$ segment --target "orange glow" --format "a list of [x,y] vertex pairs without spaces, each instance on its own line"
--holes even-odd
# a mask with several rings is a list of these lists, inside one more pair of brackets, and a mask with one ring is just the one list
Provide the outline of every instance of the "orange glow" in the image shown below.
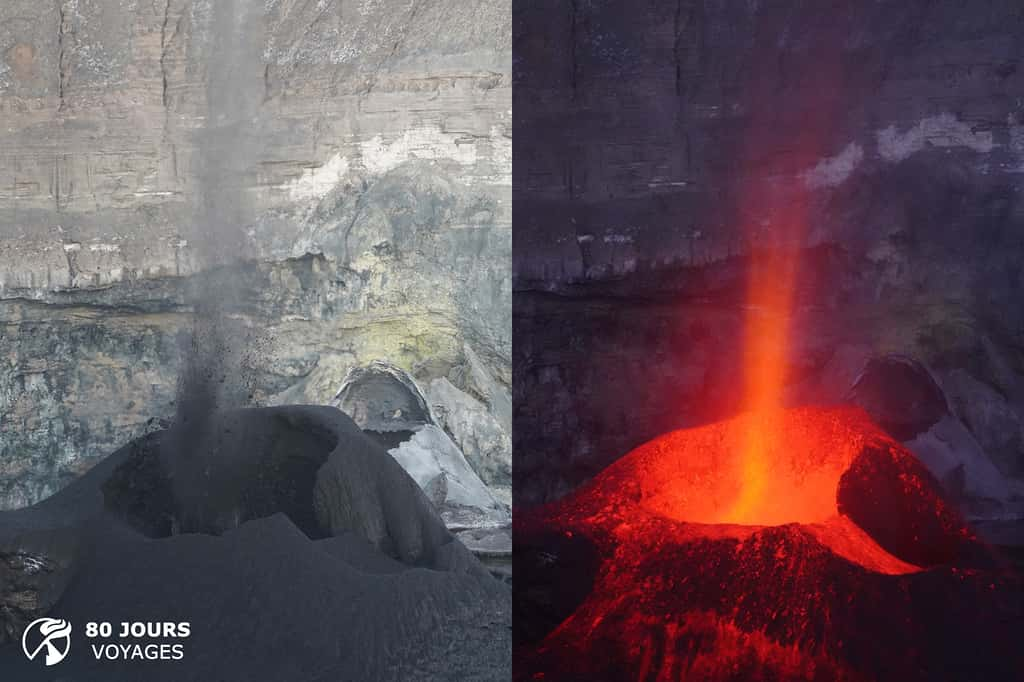
[[[868,441],[884,437],[859,410],[797,408],[753,413],[698,428],[670,432],[641,446],[606,470],[607,476],[617,476],[620,468],[642,468],[642,505],[653,513],[682,522],[766,525],[824,522],[837,515],[836,491],[839,479]],[[756,486],[750,484],[750,460],[745,449],[754,434],[762,436],[763,453]],[[749,503],[739,515],[734,501],[753,486],[760,494],[745,496]]]
[[[908,450],[890,438],[858,407],[765,409],[706,426],[667,433],[631,451],[569,497],[515,519],[517,543],[552,532],[589,542],[599,560],[588,596],[533,649],[525,648],[520,667],[534,678],[551,672],[550,679],[599,679],[620,670],[643,671],[642,679],[790,679],[796,672],[818,670],[810,679],[878,679],[878,666],[911,673],[921,665],[916,652],[904,654],[929,623],[915,621],[923,599],[930,604],[937,580],[970,590],[951,568],[936,568],[948,559],[907,561],[922,545],[965,547],[977,541],[941,495],[936,482]],[[904,644],[894,646],[892,659],[861,660],[855,652],[872,645],[878,627]],[[762,457],[754,472],[746,450],[753,434],[759,434]],[[885,545],[879,543],[894,528],[904,540]],[[882,517],[880,536],[866,531]]]
[[651,447],[664,453],[651,464],[651,493],[645,504],[651,510],[676,520],[703,523],[774,525],[793,522],[812,523],[825,521],[837,514],[836,491],[838,482],[873,430],[865,431],[859,419],[851,424],[841,418],[844,412],[825,413],[808,409],[784,410],[777,408],[747,413],[733,419],[690,430],[669,433],[635,450],[640,457]]
[[[800,251],[812,245],[811,171],[841,150],[840,127],[848,110],[842,86],[849,62],[841,47],[849,43],[830,7],[816,26],[812,68],[802,70],[799,92],[811,99],[776,110],[761,104],[777,100],[788,75],[771,73],[783,61],[766,59],[753,63],[745,99],[749,116],[730,180],[736,200],[724,222],[739,226],[749,264],[744,295],[743,352],[734,390],[744,412],[728,420],[660,435],[631,451],[567,497],[537,510],[519,511],[513,523],[516,546],[532,551],[521,609],[536,605],[542,627],[517,650],[515,679],[784,680],[970,679],[977,671],[951,670],[978,650],[1012,657],[1005,669],[1024,670],[1024,650],[993,613],[1004,614],[1007,600],[1019,604],[1024,582],[1017,574],[963,567],[988,554],[944,495],[938,482],[909,450],[880,430],[860,408],[785,407],[783,399],[797,300],[820,304],[801,290]],[[764,22],[750,52],[773,55],[781,27]],[[976,658],[988,665],[1000,657],[986,654]],[[1021,622],[1019,608],[1010,619]]]
[[744,439],[739,446],[741,487],[724,518],[735,523],[773,523],[757,514],[764,509],[766,495],[777,496],[772,482],[781,464],[774,459],[783,443],[788,450],[793,446],[788,440],[780,440],[777,413],[780,408],[786,361],[787,329],[796,269],[796,257],[790,252],[781,251],[771,255],[765,262],[752,264],[744,346],[745,402],[750,413],[743,425]]
[[[751,168],[765,159],[771,159],[769,166],[761,166],[744,187],[735,217],[746,242],[745,252],[749,255],[743,328],[742,403],[745,410],[759,415],[747,422],[745,441],[740,445],[742,484],[725,516],[740,523],[770,523],[756,514],[767,507],[765,496],[779,497],[772,487],[778,465],[772,458],[779,448],[775,412],[781,408],[791,342],[790,330],[800,273],[800,251],[808,245],[812,217],[810,189],[805,182],[806,173],[834,151],[830,133],[840,104],[829,93],[836,93],[835,84],[842,81],[841,65],[833,48],[839,43],[824,42],[811,75],[819,85],[806,91],[815,98],[802,103],[799,128],[787,127],[767,112],[755,118],[745,132],[738,168]],[[773,93],[760,91],[769,87],[770,79],[753,79],[751,102],[769,101]],[[777,153],[783,138],[786,152]]]
[[[760,203],[771,208],[765,212],[773,217],[771,229],[765,238],[771,243],[763,253],[752,248],[748,277],[744,332],[743,372],[744,376],[744,407],[754,415],[746,420],[744,442],[738,447],[741,459],[742,485],[725,516],[736,523],[772,523],[757,515],[766,506],[765,495],[778,496],[772,486],[779,464],[772,459],[780,448],[777,412],[781,409],[789,345],[789,329],[799,268],[798,253],[807,232],[807,214],[804,194],[799,191],[782,206],[775,206],[778,198],[770,197]],[[788,449],[791,443],[782,441]]]
[[[585,497],[586,511],[579,507],[570,516],[584,515],[587,526],[617,527],[610,519],[621,514],[642,512],[657,517],[685,523],[762,527],[793,523],[808,524],[807,531],[839,555],[873,571],[894,574],[915,571],[919,568],[893,557],[841,514],[836,503],[840,478],[867,445],[881,443],[899,448],[858,409],[779,408],[753,413],[701,427],[667,433],[641,446],[606,469],[591,485]],[[624,504],[621,490],[628,487],[627,481],[638,488],[639,508]],[[749,447],[753,434],[761,439],[756,472],[752,472]],[[626,534],[634,533],[633,523],[624,526]]]

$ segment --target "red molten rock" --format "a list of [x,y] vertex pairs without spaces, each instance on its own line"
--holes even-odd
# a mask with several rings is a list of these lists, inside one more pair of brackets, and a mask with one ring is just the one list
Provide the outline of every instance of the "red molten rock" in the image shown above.
[[803,408],[746,415],[709,426],[666,434],[629,453],[572,496],[516,520],[516,679],[568,680],[931,679],[1024,679],[1024,655],[1015,638],[1024,623],[1021,576],[997,565],[942,496],[937,482],[910,452],[882,433],[859,408]]

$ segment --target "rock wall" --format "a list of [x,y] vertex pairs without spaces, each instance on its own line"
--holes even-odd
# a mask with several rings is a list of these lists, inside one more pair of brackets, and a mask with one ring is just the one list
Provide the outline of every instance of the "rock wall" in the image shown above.
[[507,395],[511,381],[511,18],[507,0],[440,1],[382,0],[363,2],[276,0],[60,0],[51,3],[11,0],[0,7],[0,326],[0,508],[22,506],[51,493],[102,456],[146,429],[147,420],[172,416],[182,337],[189,330],[195,302],[218,297],[244,340],[242,359],[252,403],[282,402],[281,393],[327,404],[349,368],[381,358],[405,369],[424,385],[441,378],[470,393],[471,353]]
[[798,249],[802,252],[788,381],[791,402],[829,403],[843,400],[866,357],[902,353],[927,364],[956,395],[986,396],[986,404],[964,417],[1005,473],[1019,475],[1024,457],[1017,434],[1024,419],[1024,201],[1024,70],[1024,13],[1015,2],[723,2],[656,0],[628,5],[581,0],[552,11],[545,2],[517,1],[513,31],[516,126],[514,278],[516,495],[521,504],[556,498],[658,432],[724,417],[738,409],[747,267],[766,248]]

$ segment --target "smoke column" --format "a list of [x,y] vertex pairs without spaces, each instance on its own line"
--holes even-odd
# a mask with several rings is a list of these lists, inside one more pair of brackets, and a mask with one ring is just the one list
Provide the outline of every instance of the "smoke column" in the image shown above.
[[243,399],[238,362],[240,339],[230,314],[245,307],[242,286],[226,267],[247,257],[246,229],[250,214],[247,192],[258,156],[258,135],[253,134],[262,99],[262,3],[257,0],[218,0],[203,7],[208,29],[205,33],[207,113],[203,127],[198,133],[195,170],[198,187],[189,243],[203,276],[193,278],[189,294],[194,312],[193,329],[178,390],[178,419],[198,426],[213,408],[235,406]]
[[203,473],[194,456],[206,444],[209,418],[213,410],[241,406],[249,399],[241,359],[248,333],[240,315],[247,307],[239,266],[252,255],[245,231],[253,218],[249,195],[259,157],[260,141],[257,129],[263,94],[263,46],[265,39],[262,0],[205,0],[192,4],[192,20],[196,23],[197,49],[202,51],[206,85],[205,118],[197,131],[193,173],[197,183],[193,196],[193,220],[184,230],[198,273],[190,278],[187,293],[193,313],[191,333],[182,335],[183,361],[176,394],[176,435],[165,442],[165,460],[172,469],[180,502],[187,511],[190,482]]

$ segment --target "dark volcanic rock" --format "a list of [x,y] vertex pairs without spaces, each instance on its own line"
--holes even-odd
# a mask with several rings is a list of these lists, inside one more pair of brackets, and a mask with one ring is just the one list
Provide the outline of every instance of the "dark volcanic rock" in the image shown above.
[[[354,531],[381,551],[408,561],[420,561],[447,537],[428,500],[400,466],[349,419],[332,408],[306,407],[301,412],[278,408],[239,410],[219,414],[207,424],[198,438],[181,439],[196,429],[193,425],[176,426],[160,435],[161,446],[152,447],[153,436],[142,441],[103,485],[105,508],[153,538],[180,532],[219,534],[250,520],[284,512],[307,536],[314,539]],[[331,456],[341,448],[346,456]]]
[[948,407],[942,390],[926,368],[911,358],[896,356],[885,356],[869,360],[852,387],[852,401],[865,409],[875,422],[898,440],[907,441],[926,431],[948,414]]
[[[46,613],[72,621],[76,645],[61,667],[62,679],[161,680],[506,679],[510,665],[511,611],[509,587],[492,577],[446,529],[419,488],[384,450],[364,435],[352,421],[331,407],[289,407],[219,413],[213,418],[199,451],[179,454],[168,448],[175,431],[159,432],[119,450],[63,492],[31,508],[0,514],[0,633],[8,645],[0,647],[0,671],[5,679],[49,679],[47,669],[27,662],[14,641],[27,621]],[[186,621],[193,625],[182,662],[96,662],[84,638],[85,622]]]
[[517,644],[537,643],[564,621],[583,603],[593,588],[595,574],[600,564],[599,557],[593,543],[584,536],[561,532],[541,532],[532,535],[519,533],[516,539],[514,565],[521,587],[514,592],[513,605],[516,625],[515,640]]
[[973,545],[973,536],[964,529],[962,520],[953,508],[938,497],[941,485],[920,461],[908,455],[900,457],[868,445],[853,461],[840,480],[836,494],[838,510],[871,535],[880,546],[897,557],[920,566],[933,566],[952,562],[965,555]]
[[702,535],[700,529],[668,523],[655,529],[673,540],[644,546],[645,553],[631,556],[628,570],[634,581],[625,585],[606,580],[560,629],[539,645],[517,644],[514,678],[566,681],[635,679],[637,670],[655,671],[666,679],[733,680],[925,680],[965,679],[1017,681],[1024,666],[1015,632],[1024,624],[1024,580],[1010,572],[977,575],[951,566],[923,573],[894,576],[871,572],[837,555],[799,524],[769,527],[742,536]]
[[432,565],[439,560],[437,550],[453,540],[427,497],[416,483],[387,452],[377,448],[356,449],[346,458],[331,458],[317,474],[314,502],[318,520],[331,535],[353,531],[379,550],[407,562]]

